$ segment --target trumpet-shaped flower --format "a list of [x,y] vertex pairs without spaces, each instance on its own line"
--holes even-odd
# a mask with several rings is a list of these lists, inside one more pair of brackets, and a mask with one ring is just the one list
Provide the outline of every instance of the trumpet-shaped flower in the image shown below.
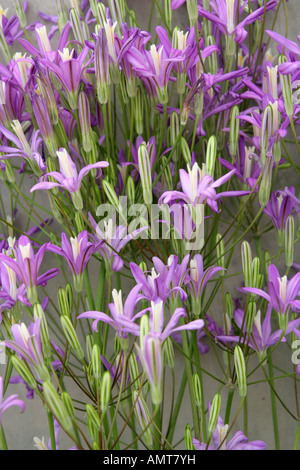
[[75,287],[78,292],[80,292],[82,288],[82,278],[84,270],[92,255],[99,247],[102,242],[94,243],[89,241],[89,237],[88,232],[84,230],[75,237],[71,237],[69,241],[64,233],[61,234],[61,247],[53,244],[47,244],[47,250],[55,253],[65,258],[72,273]]
[[221,197],[239,196],[249,194],[249,191],[226,191],[219,193],[216,192],[216,188],[224,184],[236,173],[235,169],[215,181],[211,176],[205,173],[205,168],[201,170],[196,161],[191,168],[189,166],[187,171],[180,169],[179,172],[182,191],[168,191],[164,193],[159,200],[159,203],[165,203],[167,204],[175,200],[182,200],[194,207],[199,204],[203,204],[206,202],[216,212],[218,212],[218,207],[217,202]]

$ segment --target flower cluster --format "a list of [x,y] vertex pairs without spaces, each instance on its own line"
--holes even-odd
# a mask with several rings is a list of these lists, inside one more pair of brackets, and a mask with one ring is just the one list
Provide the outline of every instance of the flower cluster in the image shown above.
[[[40,14],[35,22],[27,24],[27,2],[15,0],[16,14],[10,18],[0,5],[0,185],[0,364],[3,357],[7,367],[0,379],[0,448],[8,448],[1,417],[12,404],[25,411],[25,403],[14,393],[3,399],[9,387],[26,384],[27,399],[42,400],[49,425],[49,441],[32,436],[37,449],[60,449],[63,432],[72,442],[71,449],[111,450],[148,448],[152,450],[173,449],[181,412],[187,425],[179,432],[187,450],[260,450],[273,446],[260,419],[259,436],[251,436],[247,425],[253,417],[246,398],[251,395],[252,375],[260,368],[270,389],[275,442],[273,447],[280,448],[276,398],[288,409],[275,387],[273,353],[284,346],[292,350],[300,333],[300,275],[296,252],[299,236],[298,216],[300,211],[299,178],[299,89],[300,48],[297,43],[265,28],[269,15],[276,17],[283,2],[276,0],[172,0],[144,2],[149,10],[149,32],[125,0],[71,0],[67,6],[63,0],[56,0],[56,15]],[[283,377],[292,375],[297,412],[289,410],[289,416],[299,423],[297,388],[298,362]],[[244,429],[228,437],[244,405]],[[177,9],[184,12],[187,23],[185,30],[173,25]],[[224,420],[220,418],[221,398],[227,400]],[[219,370],[211,370],[210,356],[216,355]],[[213,400],[206,400],[207,385],[211,379]],[[236,403],[238,412],[234,420],[230,414]],[[235,274],[243,274],[240,283],[235,283]],[[293,446],[299,445],[299,428]],[[78,389],[74,397],[69,382]],[[186,388],[190,400],[182,399]],[[289,152],[291,142],[296,150]]]

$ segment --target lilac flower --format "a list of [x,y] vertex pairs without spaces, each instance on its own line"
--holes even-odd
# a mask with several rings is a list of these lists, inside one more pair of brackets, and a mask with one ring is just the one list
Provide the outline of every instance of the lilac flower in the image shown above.
[[[272,333],[271,317],[272,311],[272,305],[269,304],[266,315],[263,321],[261,321],[261,310],[258,311],[254,319],[253,329],[250,336],[246,332],[246,324],[244,316],[244,310],[240,309],[236,309],[234,313],[234,319],[237,326],[241,330],[242,334],[241,336],[229,335],[217,335],[216,340],[226,343],[228,342],[245,343],[255,351],[257,352],[260,362],[266,359],[268,348],[278,343],[279,341],[286,342],[286,340],[281,329],[278,330]],[[285,335],[291,332],[300,325],[300,319],[296,319],[288,323],[285,333]]]
[[[227,442],[227,436],[229,428],[228,424],[224,425],[224,422],[220,416],[218,418],[217,425],[212,435],[212,444],[207,445],[194,438],[193,439],[193,443],[196,450],[263,450],[267,447],[265,442],[259,440],[251,441],[249,443],[248,439],[242,431],[237,431],[231,439]],[[209,405],[209,411],[210,409],[210,403]]]
[[[47,244],[44,244],[35,255],[29,239],[26,235],[22,235],[18,241],[17,247],[15,250],[16,257],[14,258],[5,254],[0,254],[0,261],[14,271],[18,277],[24,284],[27,290],[27,295],[29,300],[33,305],[37,300],[37,296],[36,287],[39,285],[46,285],[48,281],[59,273],[59,269],[51,269],[39,277],[39,272],[42,261],[48,246]],[[10,289],[16,289],[13,285],[13,278],[10,276]]]
[[7,158],[18,157],[24,158],[29,164],[35,173],[40,177],[42,173],[46,168],[46,164],[45,164],[41,155],[39,149],[42,144],[42,139],[40,136],[40,131],[38,130],[33,133],[31,144],[29,144],[27,140],[21,125],[19,121],[13,120],[11,124],[16,134],[16,137],[12,132],[8,131],[0,122],[0,130],[3,135],[8,139],[15,144],[17,148],[6,145],[0,145],[0,152],[4,153],[0,157],[2,161]]
[[168,100],[167,95],[167,86],[172,68],[175,63],[184,59],[179,55],[180,51],[177,51],[174,55],[168,56],[168,55],[163,45],[156,46],[155,44],[152,44],[149,51],[145,49],[141,51],[135,47],[131,47],[127,54],[128,59],[137,73],[144,83],[150,85],[150,88],[156,92],[159,103],[166,104]]
[[26,288],[24,284],[21,284],[19,287],[17,284],[17,276],[15,271],[5,263],[1,263],[0,268],[0,275],[1,283],[0,298],[3,302],[0,306],[0,323],[2,319],[2,313],[3,311],[12,309],[18,302],[20,302],[28,306],[32,306],[31,305],[26,296]]
[[143,368],[149,381],[151,392],[152,403],[156,405],[160,404],[162,399],[161,392],[161,386],[163,365],[162,358],[162,345],[160,339],[156,336],[150,333],[143,337],[142,348],[136,345]]
[[295,195],[295,187],[286,188],[281,191],[277,191],[273,192],[268,203],[264,209],[264,213],[268,215],[271,219],[274,225],[279,232],[283,232],[285,228],[286,222],[289,215],[294,214],[294,209],[296,209],[296,214],[300,209],[300,201]]
[[288,320],[289,310],[298,311],[300,308],[300,300],[296,300],[300,289],[300,272],[288,280],[286,275],[281,277],[275,265],[270,265],[268,269],[268,293],[258,288],[246,287],[239,288],[238,290],[245,293],[249,292],[260,296],[267,300],[267,301],[278,313],[280,326],[285,333],[288,325]]
[[[104,168],[110,164],[106,161],[102,161],[91,164],[84,167],[78,173],[75,165],[72,159],[66,149],[62,148],[57,152],[58,160],[59,158],[60,173],[56,171],[50,172],[46,174],[41,178],[41,182],[38,183],[31,188],[31,192],[38,190],[45,189],[47,190],[56,187],[60,187],[65,189],[71,193],[76,209],[81,210],[83,206],[82,200],[79,192],[83,178],[93,169]],[[50,182],[46,180],[50,177],[54,178],[57,182]]]
[[25,408],[25,404],[22,400],[18,399],[18,395],[14,394],[5,399],[4,400],[3,393],[4,381],[3,377],[0,377],[0,425],[1,423],[2,417],[6,410],[12,406],[17,406],[21,408],[22,412],[24,412]]
[[178,262],[178,258],[175,254],[168,258],[168,264],[164,265],[158,257],[153,257],[153,262],[154,266],[152,269],[150,274],[143,272],[141,268],[131,261],[130,266],[131,271],[137,283],[141,284],[143,294],[147,300],[154,301],[159,298],[165,302],[172,296],[172,292],[175,296],[178,292],[182,301],[186,301],[187,295],[181,286],[183,282],[184,276],[186,271],[189,258],[189,254],[184,258],[181,265]]
[[186,317],[186,312],[184,308],[176,308],[173,314],[171,314],[171,318],[165,326],[164,303],[159,297],[155,302],[151,300],[150,314],[149,319],[150,329],[150,333],[154,336],[158,336],[161,342],[162,342],[167,338],[174,333],[183,331],[184,330],[195,330],[200,331],[204,326],[204,320],[195,320],[181,326],[176,327],[180,319]]
[[84,270],[92,255],[100,246],[102,242],[95,243],[89,242],[89,233],[85,230],[74,237],[71,237],[69,242],[64,232],[61,235],[61,247],[53,244],[47,244],[47,250],[55,253],[63,257],[67,261],[73,277],[74,286],[77,292],[81,292],[82,288],[82,278]]
[[191,170],[188,166],[188,172],[182,169],[179,170],[182,192],[174,190],[175,191],[168,191],[163,194],[159,200],[159,204],[164,203],[169,203],[174,200],[182,200],[194,207],[199,204],[203,204],[205,202],[216,212],[218,212],[217,200],[223,197],[244,195],[250,193],[247,191],[227,191],[217,194],[215,189],[228,181],[236,172],[234,169],[214,182],[213,178],[209,175],[205,173],[205,169],[201,171],[196,161]]
[[41,319],[39,318],[26,327],[25,323],[17,324],[13,324],[11,327],[11,332],[14,340],[9,339],[2,342],[5,347],[14,351],[26,361],[34,367],[38,373],[41,380],[45,380],[49,379],[50,375],[44,361],[41,339]]
[[[245,26],[254,22],[264,13],[265,9],[268,11],[277,5],[277,0],[270,0],[265,6],[259,8],[248,15],[236,25],[237,0],[219,0],[217,1],[212,1],[211,5],[213,13],[206,11],[203,7],[198,7],[199,15],[204,17],[213,22],[222,33],[233,37],[235,42],[241,44],[246,38],[248,34],[245,28]],[[240,10],[240,18],[247,4],[245,3],[239,6]]]
[[[276,31],[266,30],[266,33],[285,50],[289,51],[291,58],[289,61],[283,63],[278,66],[278,70],[281,74],[285,75],[294,73],[299,70],[300,66],[300,60],[292,60],[292,57],[296,56],[300,56],[300,48],[298,44],[291,40],[275,32]],[[299,42],[299,35],[298,40]]]
[[92,311],[85,312],[79,315],[77,319],[88,318],[94,318],[93,326],[93,330],[98,331],[97,326],[98,322],[102,321],[112,326],[116,331],[120,339],[123,339],[123,346],[125,347],[127,338],[129,333],[135,336],[139,336],[140,332],[140,327],[135,321],[143,315],[147,311],[144,309],[134,315],[134,310],[138,301],[142,298],[139,293],[141,289],[141,285],[137,284],[130,292],[124,304],[122,298],[122,291],[118,291],[113,288],[112,294],[113,298],[113,302],[108,305],[112,317],[102,312]]
[[103,231],[94,219],[90,213],[89,215],[89,219],[94,231],[92,237],[95,243],[102,242],[98,249],[99,253],[103,256],[106,264],[106,270],[107,274],[120,271],[123,267],[124,263],[119,253],[120,253],[127,243],[136,238],[139,234],[148,229],[148,227],[143,227],[133,231],[132,233],[128,233],[128,228],[122,225],[116,226],[113,219],[109,219],[108,221],[104,221]]

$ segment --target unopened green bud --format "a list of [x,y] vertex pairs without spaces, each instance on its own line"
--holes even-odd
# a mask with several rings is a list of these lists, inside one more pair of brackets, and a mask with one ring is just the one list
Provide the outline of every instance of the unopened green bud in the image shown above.
[[142,91],[140,87],[139,86],[136,90],[136,95],[134,100],[135,110],[135,126],[136,132],[139,136],[143,134],[144,125],[143,127],[144,109],[144,96]]
[[252,333],[254,322],[255,317],[257,312],[256,303],[255,301],[250,301],[247,306],[246,319],[246,330],[249,335]]
[[12,365],[20,376],[26,383],[31,389],[36,390],[37,388],[37,384],[36,380],[27,365],[23,363],[23,362],[18,356],[12,355],[11,358]]
[[[280,74],[280,78],[282,93],[283,98],[287,115],[291,118],[293,117],[294,112],[293,95],[293,91],[291,81],[291,76],[290,74],[286,75]],[[287,61],[287,59],[284,55],[280,55],[278,60],[278,64],[280,65]]]
[[[180,127],[179,118],[178,114],[175,111],[171,113],[170,118],[170,125],[168,129],[168,145],[173,148],[175,144],[180,131]],[[175,163],[178,159],[180,150],[178,145],[176,149],[173,154],[172,159]]]
[[96,381],[97,386],[100,384],[101,374],[102,369],[101,354],[98,344],[94,344],[93,348],[92,349],[92,356],[91,360],[92,364],[93,374]]
[[68,16],[66,7],[65,6],[64,0],[56,0],[56,6],[58,18],[58,27],[60,32],[62,31],[63,27],[67,24],[68,20]]
[[12,184],[15,184],[16,182],[15,172],[9,160],[6,160],[5,163],[5,175],[7,179],[8,182]]
[[88,404],[86,404],[87,417],[88,425],[89,432],[92,438],[96,436],[99,432],[101,427],[101,422],[99,417],[95,409],[94,409],[92,405]]
[[49,360],[52,354],[48,328],[46,317],[41,305],[38,303],[33,306],[33,310],[34,318],[35,320],[39,319],[41,320],[40,325],[41,338],[41,342],[44,358],[47,360]]
[[260,261],[259,257],[255,257],[253,260],[252,265],[252,287],[253,287],[257,288],[260,281]]
[[73,402],[71,397],[68,392],[64,391],[61,395],[62,401],[64,405],[66,411],[71,419],[74,419],[75,415],[75,411]]
[[225,308],[226,312],[228,315],[231,320],[233,317],[233,304],[232,297],[230,293],[231,292],[226,292],[225,297]]
[[267,204],[269,202],[272,184],[272,175],[273,165],[274,161],[272,156],[268,156],[266,159],[266,162],[262,171],[262,178],[261,183],[259,189],[259,202],[262,208],[264,208]]
[[208,141],[207,145],[206,156],[206,173],[212,177],[214,177],[215,164],[216,160],[217,152],[217,139],[215,136],[211,136]]
[[245,287],[251,287],[252,285],[252,253],[250,245],[247,241],[243,241],[241,248],[242,265],[243,269],[244,279],[244,283]]
[[132,351],[128,360],[129,373],[132,383],[134,389],[137,390],[139,389],[140,385],[139,375],[140,375],[137,362],[136,355]]
[[202,395],[201,384],[200,379],[198,373],[194,373],[193,378],[193,385],[194,395],[196,404],[200,409],[202,405]]
[[76,333],[75,329],[69,316],[64,315],[60,317],[61,323],[65,335],[72,348],[73,348],[76,355],[81,362],[84,358],[84,353],[79,341],[78,337]]
[[272,137],[273,131],[273,107],[269,104],[265,109],[263,113],[262,120],[262,125],[260,142],[261,144],[261,162],[263,166],[265,165],[266,161],[266,157],[268,150],[270,138]]
[[288,216],[288,217],[286,221],[285,232],[285,254],[286,266],[290,268],[293,264],[294,258],[294,219],[292,215]]
[[43,384],[43,394],[45,398],[47,404],[51,412],[57,420],[66,431],[70,431],[72,428],[72,420],[62,400],[53,385],[50,381],[44,381]]
[[152,180],[150,160],[146,144],[142,143],[139,147],[138,152],[138,160],[141,183],[143,191],[143,195],[144,201],[146,205],[151,205],[153,196],[152,193]]
[[181,145],[181,149],[182,155],[184,159],[187,166],[192,167],[191,160],[191,152],[188,144],[184,137],[182,137],[180,141]]
[[85,344],[86,342],[86,347],[87,359],[88,363],[91,363],[92,359],[92,351],[94,343],[93,335],[92,334],[88,334],[87,336],[86,334],[86,339]]
[[234,106],[231,111],[230,122],[230,129],[229,144],[229,148],[232,159],[236,156],[240,137],[239,134],[240,125],[240,121],[238,118],[239,113],[239,109],[238,106]]
[[267,249],[264,253],[264,260],[265,274],[266,280],[268,283],[268,269],[271,264],[271,256],[269,251]]
[[161,158],[163,169],[164,167],[163,176],[167,185],[168,189],[169,190],[171,191],[173,187],[173,179],[171,171],[170,166],[167,162],[167,158],[164,154]]
[[144,343],[143,338],[148,334],[150,330],[149,319],[148,314],[147,316],[146,314],[141,317],[140,326],[140,346],[143,351],[143,345]]
[[187,10],[189,19],[192,25],[193,24],[198,20],[198,9],[197,0],[187,0]]
[[237,378],[238,385],[240,396],[243,398],[245,398],[247,394],[247,385],[246,368],[244,356],[240,346],[236,345],[234,351],[234,361]]
[[164,341],[162,350],[163,354],[164,362],[166,364],[172,369],[174,369],[174,349],[172,341],[169,336],[165,341]]
[[58,303],[61,315],[70,317],[71,319],[71,309],[69,304],[69,300],[64,288],[59,288],[58,293]]
[[108,407],[111,396],[111,385],[112,387],[111,379],[111,375],[109,371],[105,371],[102,378],[101,384],[100,395],[100,399],[101,409],[103,412],[106,411],[107,407]]
[[127,189],[127,193],[129,205],[130,205],[134,204],[135,200],[135,184],[134,180],[130,174],[127,179],[126,187]]
[[115,190],[111,184],[111,183],[106,180],[103,180],[102,183],[103,188],[108,200],[113,206],[117,211],[118,213],[122,212],[122,206],[115,191]]
[[26,16],[23,5],[23,0],[15,0],[15,6],[17,15],[19,20],[20,26],[23,30],[27,25],[27,21]]
[[185,444],[186,450],[195,450],[195,448],[193,444],[192,434],[191,429],[189,424],[188,423],[185,427]]
[[221,396],[218,392],[214,397],[211,406],[209,415],[208,430],[209,436],[211,436],[216,427],[220,411],[221,403]]

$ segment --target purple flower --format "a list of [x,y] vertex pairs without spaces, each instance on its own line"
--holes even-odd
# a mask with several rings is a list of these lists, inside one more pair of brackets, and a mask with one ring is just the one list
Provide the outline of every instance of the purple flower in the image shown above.
[[[265,6],[259,8],[248,15],[236,25],[237,0],[213,0],[211,3],[213,13],[207,11],[203,8],[199,6],[199,15],[211,20],[221,32],[226,35],[232,36],[237,43],[242,43],[246,38],[248,34],[245,28],[245,26],[254,22],[264,13],[265,9],[268,11],[277,5],[277,0],[270,0]],[[239,6],[240,19],[247,3],[245,3]]]
[[270,265],[268,269],[268,276],[269,280],[268,285],[268,293],[258,288],[247,287],[239,288],[238,290],[245,293],[249,292],[260,296],[267,300],[270,305],[279,313],[279,323],[284,333],[286,331],[288,324],[288,318],[289,310],[298,311],[300,308],[300,300],[296,300],[300,290],[300,271],[288,281],[286,274],[282,277],[281,277],[275,265]]
[[213,179],[210,175],[204,173],[205,169],[201,171],[196,161],[191,170],[188,166],[188,172],[182,169],[179,169],[182,191],[168,191],[164,193],[159,200],[159,204],[163,203],[167,204],[174,200],[182,200],[194,207],[199,204],[203,204],[205,202],[216,212],[218,212],[217,200],[223,197],[234,196],[239,196],[249,194],[249,191],[227,191],[217,194],[215,189],[225,183],[235,174],[236,170],[233,170],[215,181]]
[[204,320],[195,320],[191,322],[178,327],[176,327],[180,319],[186,317],[186,312],[184,308],[176,308],[173,314],[171,314],[171,318],[165,326],[164,303],[159,297],[155,302],[151,300],[151,307],[146,310],[150,310],[149,322],[150,328],[150,332],[153,336],[157,336],[160,340],[162,342],[171,335],[177,332],[180,332],[184,330],[195,330],[200,331],[204,326]]
[[[113,302],[108,305],[112,317],[102,312],[92,311],[85,312],[79,315],[77,319],[88,318],[92,318],[96,321],[93,322],[93,329],[98,332],[97,325],[100,320],[112,326],[116,331],[119,337],[126,341],[129,333],[135,336],[139,336],[140,332],[140,327],[135,321],[143,315],[147,310],[142,310],[134,315],[134,310],[137,303],[142,297],[139,293],[141,289],[141,285],[137,284],[130,292],[124,304],[122,298],[122,291],[118,291],[113,288],[112,294],[113,298]],[[122,342],[125,348],[126,342]]]
[[273,192],[268,203],[264,209],[264,213],[268,215],[271,219],[274,225],[279,232],[284,231],[286,223],[288,216],[294,213],[294,209],[296,209],[296,214],[300,209],[300,201],[295,195],[295,187],[286,188],[281,191],[277,191]]
[[40,136],[40,131],[38,130],[33,133],[31,144],[29,144],[27,140],[21,125],[19,121],[13,120],[11,124],[17,136],[15,136],[12,132],[8,131],[0,122],[0,130],[4,136],[16,145],[16,148],[5,145],[0,145],[0,152],[2,152],[1,159],[5,159],[15,157],[20,157],[25,159],[29,164],[35,173],[40,176],[42,172],[46,169],[46,164],[45,164],[41,155],[39,149],[42,143],[42,138],[38,136]]
[[[241,431],[237,431],[231,439],[227,441],[229,426],[228,424],[225,425],[221,417],[219,415],[216,427],[212,435],[212,444],[206,445],[208,444],[200,442],[197,439],[193,438],[193,443],[196,450],[263,450],[267,447],[265,442],[259,440],[251,441],[249,442],[245,434]],[[209,405],[209,411],[210,409],[210,403]]]
[[[59,273],[59,269],[51,269],[39,277],[39,272],[42,261],[48,246],[48,244],[44,244],[35,255],[30,240],[26,235],[22,235],[18,241],[17,248],[15,248],[15,259],[5,254],[0,254],[0,261],[10,268],[11,270],[15,272],[18,277],[24,284],[27,290],[27,295],[29,300],[33,305],[37,300],[36,286],[41,285],[45,286],[48,281]],[[10,288],[14,289],[13,282],[13,278],[11,278]]]
[[65,258],[73,275],[74,286],[77,292],[81,292],[82,288],[82,278],[85,268],[93,253],[98,249],[102,242],[96,243],[89,242],[89,233],[85,230],[74,237],[70,237],[70,242],[64,232],[61,235],[61,247],[53,244],[47,244],[47,250],[55,253]]
[[4,399],[3,395],[3,391],[4,381],[3,377],[0,377],[0,425],[1,423],[2,417],[6,410],[12,406],[17,406],[21,408],[22,412],[24,412],[25,408],[25,404],[22,400],[18,399],[18,395],[15,394],[8,397],[8,398]]
[[113,218],[106,221],[104,221],[103,231],[94,219],[90,213],[89,215],[89,219],[95,233],[92,236],[95,243],[103,242],[99,246],[98,250],[105,260],[107,273],[116,272],[120,271],[123,268],[124,262],[119,254],[126,244],[137,237],[142,232],[148,229],[148,227],[143,227],[132,232],[133,233],[128,233],[128,227],[121,225],[115,226]]
[[[60,173],[56,171],[50,172],[43,176],[39,182],[31,188],[31,192],[38,190],[45,189],[47,190],[56,187],[60,187],[65,189],[72,194],[73,202],[77,210],[81,210],[83,206],[82,200],[79,192],[83,178],[93,169],[99,169],[107,167],[109,163],[105,161],[100,161],[83,167],[78,174],[75,164],[66,149],[62,148],[57,152],[58,160],[59,158]],[[50,177],[54,178],[57,182],[50,182],[46,180]]]
[[175,255],[171,255],[168,260],[168,264],[164,265],[162,261],[157,257],[152,258],[154,266],[152,269],[150,274],[143,272],[141,268],[131,261],[130,266],[131,271],[137,283],[141,284],[143,294],[147,300],[154,301],[159,298],[165,302],[172,296],[173,292],[175,296],[179,293],[182,301],[186,301],[187,295],[181,286],[185,275],[189,258],[189,254],[184,258],[181,265],[178,262],[178,257]]
[[[272,305],[269,304],[266,315],[263,321],[261,321],[261,310],[258,311],[254,319],[253,329],[250,336],[246,332],[246,324],[244,316],[244,310],[240,309],[235,310],[234,315],[234,319],[237,326],[241,330],[242,334],[241,336],[229,335],[219,335],[215,338],[219,341],[227,343],[228,342],[244,343],[258,353],[260,362],[266,359],[268,348],[278,343],[277,341],[286,342],[286,340],[281,329],[278,330],[272,333],[271,315],[272,313]],[[300,325],[300,319],[296,319],[288,323],[285,333],[285,335],[291,332]]]
[[161,403],[162,396],[161,393],[161,386],[163,365],[162,356],[162,345],[160,340],[158,336],[149,333],[143,337],[142,346],[140,347],[136,345],[136,349],[138,350],[139,356],[150,385],[152,402],[153,404],[157,405]]

